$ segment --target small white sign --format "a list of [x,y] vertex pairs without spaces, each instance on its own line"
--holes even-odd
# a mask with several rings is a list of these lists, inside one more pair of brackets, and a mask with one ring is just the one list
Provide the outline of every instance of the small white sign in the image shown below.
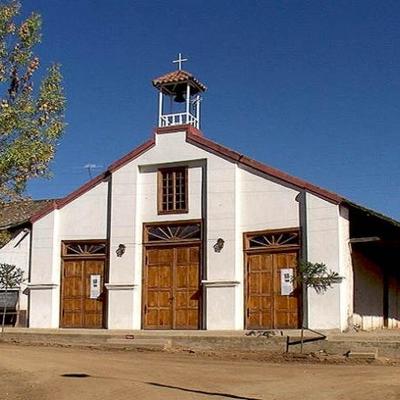
[[293,291],[294,290],[293,279],[293,268],[285,268],[280,270],[281,272],[281,294],[282,296],[286,296],[290,295]]
[[101,290],[100,292],[101,284],[101,276],[99,275],[90,275],[90,299],[96,299],[100,296]]

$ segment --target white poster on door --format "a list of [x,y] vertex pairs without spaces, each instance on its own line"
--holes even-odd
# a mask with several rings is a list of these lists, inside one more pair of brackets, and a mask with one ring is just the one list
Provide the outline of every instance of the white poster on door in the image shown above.
[[284,268],[280,270],[281,272],[281,295],[286,296],[290,295],[293,291],[294,290],[293,279],[293,268]]
[[90,275],[90,299],[97,299],[100,295],[101,276],[99,275]]

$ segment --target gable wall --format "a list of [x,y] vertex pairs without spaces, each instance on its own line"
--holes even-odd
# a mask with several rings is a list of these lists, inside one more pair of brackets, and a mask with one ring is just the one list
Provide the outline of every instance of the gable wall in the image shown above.
[[[112,182],[112,216],[110,262],[110,294],[116,307],[127,296],[125,283],[131,285],[132,297],[125,316],[109,310],[109,328],[119,326],[141,328],[142,253],[142,231],[143,223],[153,222],[190,220],[203,218],[207,222],[205,258],[207,266],[203,276],[204,285],[207,296],[207,319],[206,324],[208,329],[242,329],[244,324],[243,313],[243,281],[244,277],[243,260],[243,232],[256,230],[292,227],[299,227],[298,204],[295,199],[298,192],[254,174],[229,161],[187,143],[183,132],[157,135],[157,145],[136,159],[113,173]],[[189,169],[189,213],[185,214],[157,215],[157,168],[175,165],[187,165]],[[219,253],[215,253],[213,246],[219,237],[224,239],[224,249]],[[117,257],[115,251],[120,243],[126,244],[126,253],[121,257]],[[221,312],[221,304],[224,304],[224,312]]]
[[[235,234],[235,165],[186,143],[184,133],[178,133],[159,135],[157,139],[157,145],[113,174],[111,244],[110,255],[110,283],[117,285],[123,282],[128,282],[133,286],[134,312],[122,320],[138,329],[141,325],[142,251],[143,223],[169,221],[178,221],[198,219],[207,219],[206,246],[207,269],[203,275],[203,279],[233,280],[235,275],[235,254],[234,250]],[[166,166],[166,162],[170,165],[187,165],[189,169],[189,212],[184,214],[157,215],[157,168]],[[219,236],[223,236],[228,250],[217,255],[209,249]],[[126,252],[120,259],[115,253],[119,243],[126,244]],[[125,296],[124,289],[116,288],[111,290],[117,304],[119,297]],[[121,318],[116,321],[110,312],[110,327],[117,325]],[[235,289],[230,295],[234,303]],[[206,201],[205,189],[209,195]],[[233,322],[235,317],[231,311]]]

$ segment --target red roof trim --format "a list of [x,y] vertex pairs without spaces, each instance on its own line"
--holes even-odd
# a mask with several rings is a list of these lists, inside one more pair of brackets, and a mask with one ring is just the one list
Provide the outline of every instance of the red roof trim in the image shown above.
[[253,169],[290,184],[299,188],[304,189],[335,204],[339,204],[344,200],[342,197],[303,180],[261,163],[239,153],[214,142],[199,135],[187,131],[187,142],[202,148],[213,152],[223,156],[237,163]]
[[139,156],[151,148],[155,145],[155,138],[153,137],[121,158],[113,163],[108,167],[108,171],[110,172],[114,172],[131,161]]
[[46,207],[36,214],[31,217],[29,221],[33,223],[37,221],[52,212],[53,210],[62,208],[66,205],[90,190],[102,182],[106,180],[109,175],[139,156],[149,149],[155,145],[155,140],[156,139],[152,138],[124,156],[120,159],[110,165],[105,172],[102,173],[86,183],[65,197],[54,202],[50,206]]
[[49,205],[45,207],[37,213],[30,217],[29,222],[33,223],[42,218],[50,213],[54,210],[57,209],[57,204],[55,200],[54,202]]
[[57,206],[57,210],[63,207],[67,204],[71,202],[85,193],[99,184],[105,181],[107,177],[107,171],[106,171],[95,177],[65,197],[61,199],[56,201]]

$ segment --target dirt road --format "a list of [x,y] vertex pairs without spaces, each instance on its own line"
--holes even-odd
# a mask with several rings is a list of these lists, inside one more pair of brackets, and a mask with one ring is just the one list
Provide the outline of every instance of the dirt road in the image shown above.
[[325,365],[292,363],[270,364],[265,362],[215,359],[184,354],[87,350],[43,347],[32,347],[0,344],[0,399],[15,400],[38,400],[53,399],[57,400],[150,399],[277,399],[281,400],[292,399],[347,399],[400,399],[400,367],[361,365]]

